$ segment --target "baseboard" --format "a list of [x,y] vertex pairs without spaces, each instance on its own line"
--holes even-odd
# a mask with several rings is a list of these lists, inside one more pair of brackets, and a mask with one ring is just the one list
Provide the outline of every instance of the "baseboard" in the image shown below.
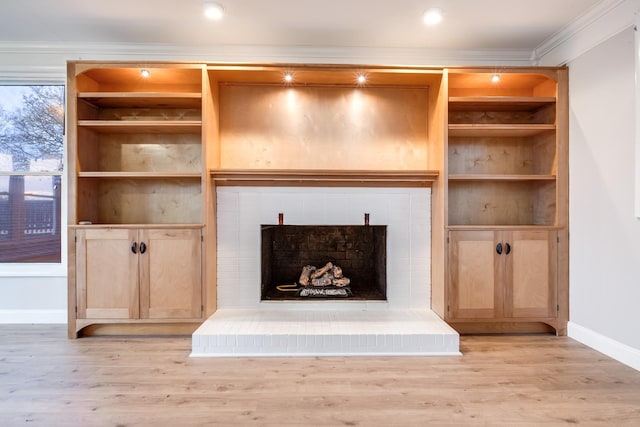
[[0,310],[0,324],[67,324],[67,310],[57,310],[53,309],[49,310]]
[[632,368],[640,372],[640,350],[634,348],[607,337],[589,329],[572,322],[568,322],[568,336]]

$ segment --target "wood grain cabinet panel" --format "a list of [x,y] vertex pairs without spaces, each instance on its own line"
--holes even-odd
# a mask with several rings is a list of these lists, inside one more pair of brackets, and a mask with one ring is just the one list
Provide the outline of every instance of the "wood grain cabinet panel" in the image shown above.
[[515,231],[508,233],[503,233],[504,239],[511,247],[510,253],[505,256],[505,277],[506,281],[505,294],[505,317],[528,318],[538,317],[543,318],[555,317],[557,308],[557,234],[553,231]]
[[136,241],[137,231],[128,229],[84,229],[76,231],[77,316],[82,319],[100,318],[107,319],[130,319],[139,317],[138,280],[138,258],[130,250],[131,243]]
[[493,250],[494,245],[494,233],[490,231],[479,231],[475,232],[464,231],[451,233],[450,244],[450,261],[451,293],[452,297],[450,307],[452,318],[496,318],[500,312],[499,308],[501,301],[497,286],[500,270],[495,266]]
[[556,317],[557,307],[557,233],[553,230],[499,231],[481,230],[477,231],[451,231],[449,241],[450,292],[449,320],[455,322],[460,320],[469,321],[509,321],[515,319],[551,319]]
[[141,305],[141,314],[142,318],[163,319],[188,318],[197,318],[201,316],[202,295],[201,234],[199,230],[189,229],[154,229],[149,230],[141,230],[141,241],[147,242],[147,256],[141,258],[140,279]]
[[102,320],[113,319],[199,319],[202,314],[202,280],[201,229],[150,229],[88,228],[76,230],[76,272],[77,318]]

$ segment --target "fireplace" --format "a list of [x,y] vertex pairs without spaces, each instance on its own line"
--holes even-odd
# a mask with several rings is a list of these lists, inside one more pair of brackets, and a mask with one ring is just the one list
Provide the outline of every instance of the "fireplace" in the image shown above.
[[386,245],[387,227],[383,225],[261,225],[261,301],[282,300],[332,300],[346,298],[356,300],[373,300],[386,301]]
[[[300,186],[301,182],[289,180],[294,186],[252,186],[260,176],[251,175],[240,185],[219,186],[216,191],[217,245],[216,269],[217,287],[217,311],[193,334],[192,356],[211,357],[243,356],[388,355],[459,354],[459,335],[430,310],[430,196],[431,188],[380,187],[340,187]],[[373,301],[367,296],[358,297],[356,282],[360,283],[359,274],[345,265],[342,272],[353,281],[354,298],[264,299],[269,294],[261,284],[274,283],[292,284],[299,280],[302,267],[309,265],[320,267],[343,258],[331,253],[340,245],[355,247],[346,238],[336,238],[350,227],[352,233],[371,232],[377,248],[374,265],[386,267],[377,272],[379,279],[362,281],[370,284],[379,280],[386,284]],[[288,245],[295,250],[283,251],[285,257],[299,257],[283,278],[276,277],[278,267],[271,266],[271,272],[262,272],[262,249],[274,241],[277,247]],[[287,233],[293,230],[321,242],[317,256],[302,257],[298,237],[279,243],[281,238],[273,235],[264,238],[262,233]],[[370,213],[370,226],[363,225],[363,213]],[[269,251],[271,262],[277,256]]]
[[[290,310],[296,307],[306,310],[313,308],[326,309],[422,309],[430,307],[430,188],[315,187],[275,187],[239,186],[220,186],[217,190],[217,250],[216,265],[218,309],[257,309]],[[316,297],[311,301],[264,299],[262,293],[263,275],[261,266],[262,226],[269,225],[284,230],[300,225],[333,226],[353,225],[364,229],[363,213],[370,213],[370,227],[386,227],[386,262],[375,262],[386,267],[386,290],[377,300],[345,298],[325,300]],[[312,260],[302,260],[288,276],[280,279],[285,284],[292,284],[299,279],[301,268],[308,263],[320,267],[333,260],[320,257]],[[283,216],[283,225],[278,225],[280,212]],[[348,278],[351,273],[344,267],[344,273]]]

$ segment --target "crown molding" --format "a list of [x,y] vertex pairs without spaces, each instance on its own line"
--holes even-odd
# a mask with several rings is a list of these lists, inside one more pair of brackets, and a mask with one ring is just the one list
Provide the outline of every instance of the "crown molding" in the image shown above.
[[633,25],[640,9],[640,2],[636,0],[602,0],[587,11],[547,39],[532,51],[531,62],[536,65],[545,65],[554,66],[566,64],[589,50]]
[[116,44],[94,43],[20,42],[14,43],[0,42],[0,82],[27,81],[63,81],[66,73],[66,60],[110,60],[224,62],[272,62],[295,63],[364,64],[411,66],[471,66],[475,65],[492,66],[531,66],[531,52],[526,49],[500,50],[451,50],[351,47],[232,45],[204,46],[194,46],[120,43]]
[[603,0],[534,49],[458,50],[357,47],[242,45],[186,46],[182,45],[115,43],[17,42],[0,42],[0,83],[64,82],[66,73],[66,60],[143,60],[214,62],[269,62],[302,63],[367,64],[410,66],[500,66],[563,65],[634,24],[640,9],[639,0]]

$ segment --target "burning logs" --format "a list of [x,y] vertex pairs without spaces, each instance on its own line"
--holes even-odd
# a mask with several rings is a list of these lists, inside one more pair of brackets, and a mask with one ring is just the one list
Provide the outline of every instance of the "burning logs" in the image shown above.
[[344,276],[341,267],[334,265],[330,262],[321,268],[316,268],[315,266],[307,265],[303,267],[299,280],[299,284],[304,287],[310,287],[321,288],[330,286],[341,287],[347,287],[350,283],[350,279]]

